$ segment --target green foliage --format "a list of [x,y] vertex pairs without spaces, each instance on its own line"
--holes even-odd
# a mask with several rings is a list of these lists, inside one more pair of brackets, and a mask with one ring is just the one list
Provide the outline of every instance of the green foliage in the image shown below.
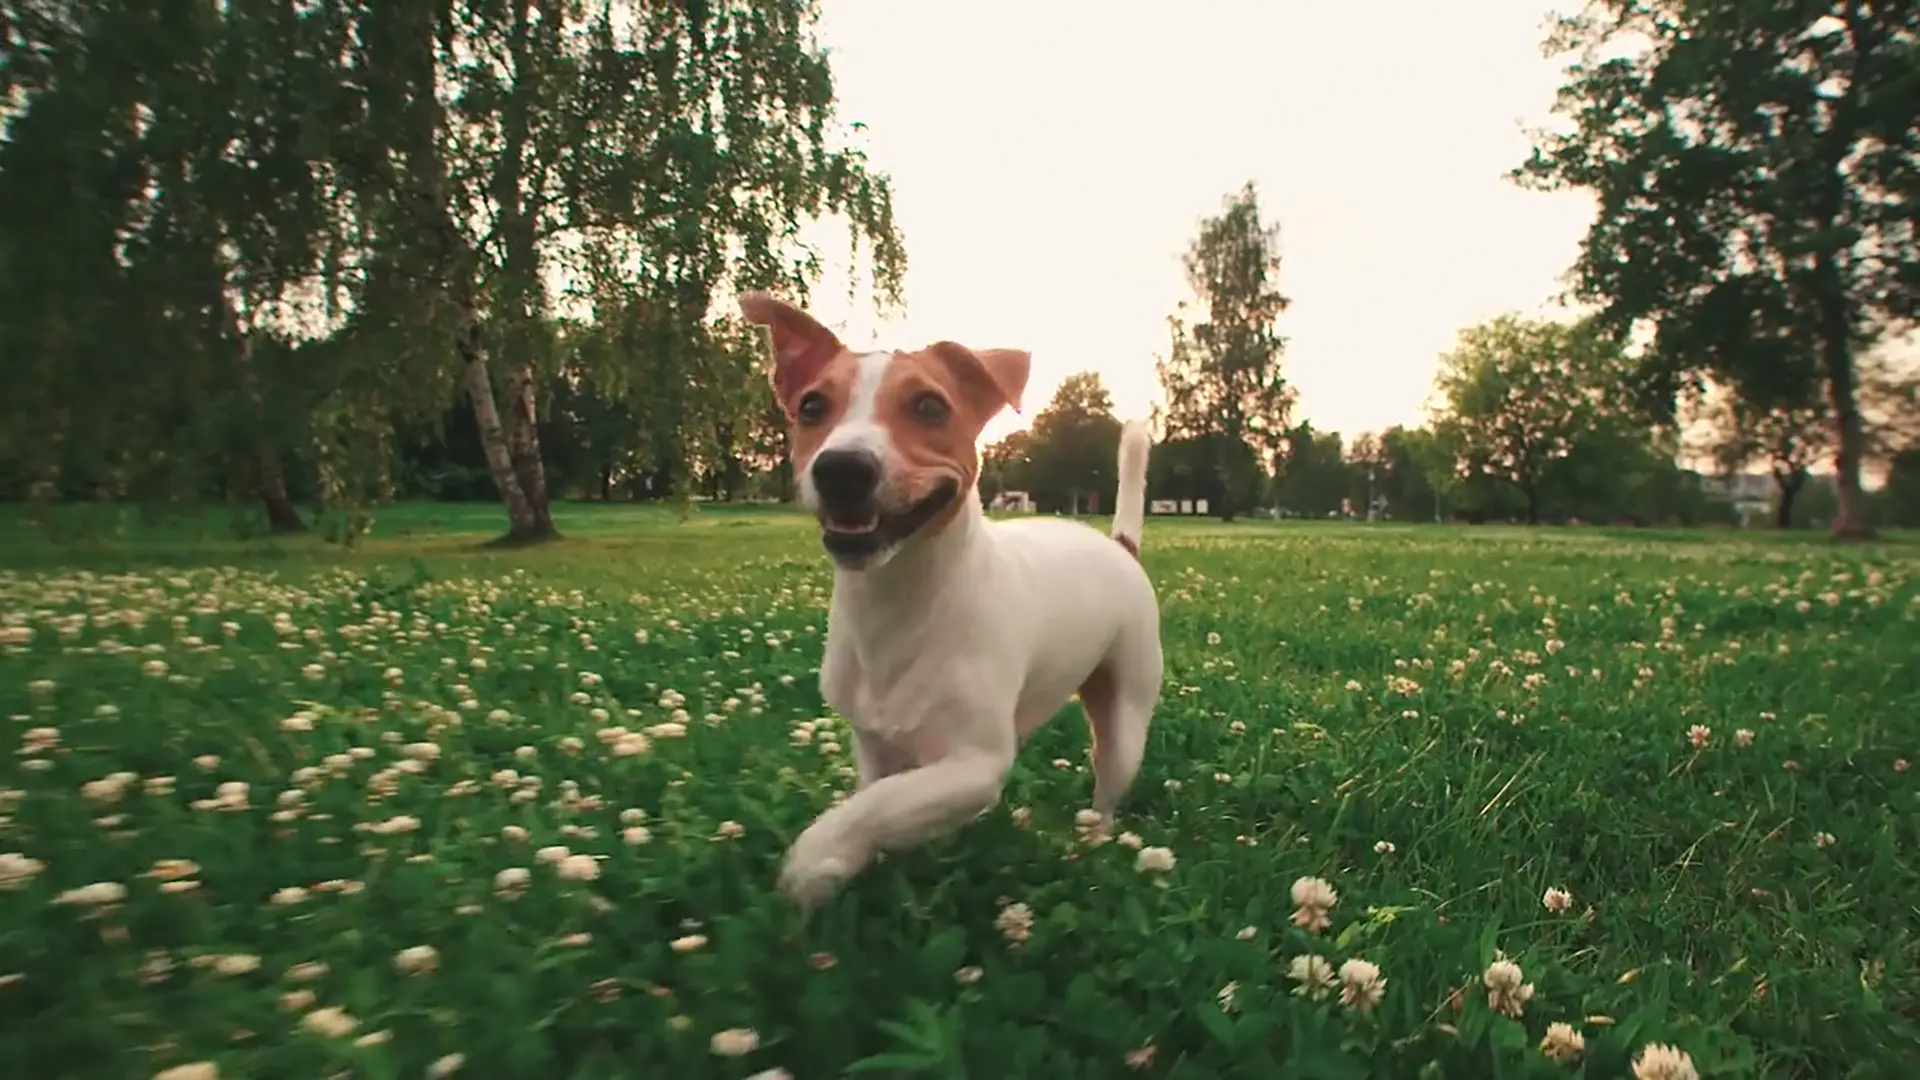
[[990,500],[1003,492],[1014,491],[1032,492],[1034,478],[1032,470],[1032,432],[1024,429],[1013,432],[982,450],[979,489],[982,498]]
[[[1091,846],[1073,825],[1089,791],[1085,726],[1070,707],[1026,747],[999,810],[926,847],[889,856],[807,924],[772,888],[784,845],[846,785],[846,724],[826,714],[815,683],[830,573],[801,514],[718,511],[679,527],[667,511],[562,506],[567,545],[529,555],[476,549],[498,511],[441,505],[384,511],[358,553],[306,538],[245,545],[173,534],[0,579],[0,714],[17,715],[6,795],[6,870],[0,924],[0,1053],[23,1076],[121,1080],[208,1060],[225,1076],[422,1076],[445,1054],[465,1055],[463,1074],[526,1077],[845,1075],[1114,1078],[1138,1055],[1160,1076],[1621,1077],[1650,1042],[1684,1048],[1704,1077],[1902,1075],[1912,1061],[1918,772],[1902,767],[1920,738],[1920,694],[1909,677],[1920,566],[1910,543],[1838,552],[1787,540],[1286,524],[1151,523],[1143,558],[1160,587],[1170,682],[1121,828],[1177,857],[1171,873],[1143,874],[1128,840]],[[1371,1014],[1297,993],[1290,964],[1307,955],[1376,963],[1387,984]],[[1535,990],[1517,1020],[1492,1010],[1482,978],[1500,952]],[[1312,875],[1339,892],[1322,934],[1295,925],[1292,883]],[[1553,1021],[1581,1031],[1586,1055],[1569,1070],[1536,1049]],[[323,1036],[305,1020],[322,1007],[357,1018],[350,1038]],[[750,1027],[759,1045],[735,1060],[714,1055],[713,1036]],[[107,908],[56,899],[101,881],[128,891]],[[1005,904],[1025,904],[1032,933],[1015,948],[999,924]],[[4,562],[20,567],[37,537],[4,523]],[[590,858],[592,880],[564,877],[546,846]],[[395,961],[430,946],[437,970],[409,976]],[[1542,906],[1549,887],[1571,891],[1566,911]]]
[[1843,514],[1836,534],[1863,535],[1870,530],[1858,484],[1866,446],[1855,394],[1855,351],[1920,316],[1920,240],[1912,228],[1920,186],[1920,136],[1911,119],[1920,112],[1920,7],[1911,4],[1685,3],[1604,0],[1556,21],[1548,51],[1572,56],[1556,110],[1570,125],[1540,138],[1516,176],[1530,186],[1590,190],[1599,204],[1573,272],[1577,294],[1600,305],[1599,321],[1618,334],[1650,325],[1654,331],[1635,368],[1645,402],[1671,412],[1677,394],[1710,375],[1763,415],[1831,402]]
[[1581,439],[1629,422],[1629,415],[1614,395],[1625,365],[1619,350],[1591,325],[1504,315],[1461,332],[1457,347],[1443,357],[1435,385],[1445,404],[1435,427],[1457,451],[1457,466],[1464,475],[1483,475],[1513,484],[1524,499],[1528,521],[1539,521],[1548,472],[1570,456]]
[[1216,435],[1168,440],[1154,445],[1149,461],[1148,499],[1205,500],[1213,512],[1229,500],[1236,506],[1258,506],[1266,493],[1267,477],[1251,446]]
[[396,449],[470,398],[491,479],[514,515],[544,515],[546,472],[539,443],[552,380],[591,387],[606,400],[595,422],[626,418],[642,459],[611,466],[735,492],[770,455],[765,388],[749,335],[708,312],[736,286],[770,287],[803,298],[823,264],[798,233],[823,216],[842,221],[881,306],[898,303],[905,260],[888,182],[844,136],[813,4],[799,0],[595,7],[545,0],[386,5],[337,0],[290,8],[244,4],[158,13],[116,0],[89,0],[57,10],[21,1],[0,7],[0,63],[10,104],[0,155],[0,347],[14,369],[0,416],[0,456],[15,490],[172,500],[283,487],[283,471],[314,471],[320,500],[347,511],[390,494]]
[[1159,418],[1167,440],[1217,437],[1217,468],[1223,500],[1214,507],[1223,520],[1232,520],[1242,503],[1237,496],[1253,482],[1230,447],[1250,447],[1260,472],[1269,467],[1283,447],[1295,394],[1281,370],[1285,343],[1276,326],[1291,301],[1279,291],[1279,226],[1263,222],[1253,182],[1226,198],[1220,215],[1204,219],[1183,263],[1195,310],[1185,304],[1169,319],[1170,351],[1156,365],[1166,404]]
[[1604,425],[1575,439],[1567,455],[1550,464],[1543,481],[1543,502],[1555,516],[1591,522],[1679,525],[1691,526],[1724,519],[1713,509],[1698,474],[1683,471],[1676,465],[1677,437],[1657,430],[1653,438],[1624,424]]
[[1920,528],[1920,445],[1902,451],[1894,456],[1887,481],[1882,493],[1883,504],[1886,508],[1889,522],[1903,528]]
[[[1040,512],[1073,512],[1097,495],[1100,510],[1110,513],[1117,484],[1117,454],[1121,423],[1113,416],[1111,397],[1096,373],[1069,375],[1029,429],[1015,432],[983,450],[980,492],[989,501],[1001,491],[1027,491]],[[1250,446],[1215,436],[1174,438],[1155,445],[1149,458],[1148,494],[1151,499],[1206,501],[1212,508],[1229,499],[1244,507],[1260,504],[1264,473]],[[1221,460],[1230,462],[1224,473],[1240,485],[1229,495],[1222,481]]]
[[[1717,388],[1691,395],[1691,420],[1704,431],[1703,448],[1721,472],[1731,474],[1757,466],[1771,473],[1777,483],[1776,524],[1784,529],[1802,521],[1805,515],[1795,515],[1795,503],[1812,474],[1836,457],[1838,428],[1829,399],[1817,395],[1809,399],[1764,401],[1733,389]],[[1858,362],[1857,384],[1866,458],[1885,464],[1900,450],[1920,439],[1920,408],[1915,408],[1920,382],[1879,355],[1867,355]]]
[[[1275,495],[1279,507],[1288,513],[1313,518],[1322,518],[1338,513],[1342,507],[1342,500],[1352,498],[1354,479],[1344,452],[1340,433],[1317,432],[1310,423],[1302,423],[1288,431],[1284,455],[1275,484]],[[1356,512],[1364,515],[1363,498],[1354,502]]]
[[1381,450],[1385,463],[1382,493],[1388,500],[1388,514],[1404,520],[1437,522],[1447,519],[1449,501],[1457,485],[1456,452],[1433,429],[1396,426],[1381,434]]
[[1103,509],[1111,512],[1117,484],[1117,457],[1121,425],[1114,415],[1111,397],[1097,373],[1085,372],[1069,375],[1058,387],[1048,405],[1034,416],[1030,443],[1030,490],[1042,511],[1085,507],[1090,496],[1097,496]]
[[315,381],[280,345],[279,333],[327,283],[322,247],[330,194],[324,171],[308,166],[332,101],[315,86],[314,68],[342,47],[338,29],[315,11],[180,9],[165,17],[142,8],[97,0],[59,9],[23,6],[0,15],[12,28],[0,50],[11,105],[0,150],[0,352],[8,357],[9,391],[0,410],[0,457],[46,494],[95,493],[161,503],[241,479],[257,458],[304,434]]

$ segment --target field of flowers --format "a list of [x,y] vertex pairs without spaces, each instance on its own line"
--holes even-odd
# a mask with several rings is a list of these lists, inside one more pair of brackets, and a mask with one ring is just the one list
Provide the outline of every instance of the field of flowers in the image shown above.
[[830,578],[804,528],[785,517],[617,518],[607,510],[556,550],[481,554],[425,525],[352,554],[215,545],[193,558],[121,548],[0,573],[0,1057],[21,1077],[836,1077],[842,1075],[993,1077],[1911,1077],[1920,1049],[1920,648],[1920,548],[1901,543],[1850,551],[1729,537],[1636,538],[1582,532],[1149,525],[1145,560],[1161,591],[1169,674],[1145,769],[1111,841],[1090,843],[1076,822],[1090,795],[1084,725],[1065,715],[1028,747],[1000,810],[928,848],[888,856],[807,924],[772,888],[783,847],[852,777],[844,722],[825,713],[815,683]]

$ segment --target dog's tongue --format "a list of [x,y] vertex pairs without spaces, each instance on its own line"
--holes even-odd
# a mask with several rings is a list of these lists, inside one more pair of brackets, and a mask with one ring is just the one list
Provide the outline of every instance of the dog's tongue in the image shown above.
[[872,532],[877,527],[877,518],[869,518],[861,521],[854,521],[835,519],[830,519],[827,523],[827,528],[832,531],[840,533],[853,534]]

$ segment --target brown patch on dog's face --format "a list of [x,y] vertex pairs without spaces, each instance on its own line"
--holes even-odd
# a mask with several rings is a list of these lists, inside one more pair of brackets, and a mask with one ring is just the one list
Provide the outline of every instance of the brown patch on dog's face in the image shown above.
[[792,426],[790,433],[790,456],[796,477],[803,475],[814,458],[848,412],[864,358],[861,354],[843,351],[828,361],[813,380],[799,387],[786,409]]
[[[940,342],[919,351],[892,354],[878,382],[873,405],[874,421],[885,431],[895,459],[887,480],[894,491],[892,502],[910,506],[949,484],[963,494],[974,490],[979,466],[978,439],[982,430],[1003,407],[1017,407],[1029,373],[1029,354],[1016,350],[970,350],[953,342]],[[960,505],[957,499],[920,527],[926,531],[935,531],[949,521]]]

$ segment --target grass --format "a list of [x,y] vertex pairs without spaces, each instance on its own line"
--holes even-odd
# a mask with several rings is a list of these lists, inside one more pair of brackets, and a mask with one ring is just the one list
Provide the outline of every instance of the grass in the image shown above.
[[[771,888],[783,849],[850,776],[844,722],[825,715],[815,684],[830,576],[792,515],[569,508],[551,550],[483,552],[490,508],[408,507],[352,554],[310,540],[240,545],[210,530],[131,531],[78,553],[49,548],[15,518],[1,522],[0,711],[10,749],[0,789],[0,1056],[19,1075],[128,1079],[204,1061],[225,1077],[449,1075],[524,1077],[936,1076],[1417,1077],[1627,1076],[1649,1043],[1683,1048],[1702,1077],[1908,1077],[1920,1055],[1920,780],[1920,550],[1905,542],[1848,550],[1727,535],[1150,522],[1145,561],[1161,592],[1169,673],[1145,766],[1112,844],[1085,843],[1073,820],[1090,796],[1083,724],[1064,715],[1025,750],[999,813],[872,868],[807,926]],[[1385,992],[1370,1012],[1297,992],[1289,967],[1302,956],[1377,964]],[[1533,989],[1516,1019],[1491,1009],[1483,974],[1504,953]],[[1338,893],[1323,933],[1295,925],[1293,886],[1321,877]],[[1538,1047],[1554,1021],[1585,1037],[1577,1062],[1552,1062]],[[1171,871],[1141,871],[1134,842],[1171,851]]]

